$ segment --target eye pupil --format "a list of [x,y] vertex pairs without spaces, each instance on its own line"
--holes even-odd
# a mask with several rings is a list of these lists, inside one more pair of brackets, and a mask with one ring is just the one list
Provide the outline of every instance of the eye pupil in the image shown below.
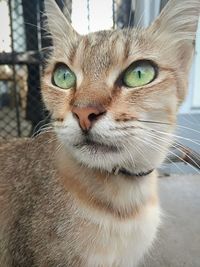
[[140,70],[138,70],[138,75],[139,79],[141,79],[141,75],[142,75]]

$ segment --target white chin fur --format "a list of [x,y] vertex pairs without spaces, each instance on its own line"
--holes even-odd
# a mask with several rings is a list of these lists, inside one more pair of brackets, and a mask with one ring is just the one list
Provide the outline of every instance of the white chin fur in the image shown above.
[[117,151],[104,151],[101,149],[92,149],[86,146],[80,148],[80,147],[73,146],[82,142],[80,141],[83,140],[83,136],[79,126],[75,119],[69,114],[65,121],[66,126],[62,127],[56,128],[56,132],[61,142],[64,146],[72,155],[77,161],[89,167],[90,168],[94,168],[110,172],[116,167],[122,167],[136,173],[146,171],[151,169],[156,168],[162,163],[166,155],[167,149],[161,142],[157,140],[159,147],[163,147],[161,151],[155,150],[147,142],[143,143],[136,138],[132,135],[127,136],[127,133],[122,134],[120,131],[116,131],[110,130],[116,127],[119,128],[119,124],[114,124],[110,118],[106,117],[95,124],[90,133],[95,137],[96,135],[98,139],[93,141],[101,142],[105,144],[114,146],[116,145],[122,148]]

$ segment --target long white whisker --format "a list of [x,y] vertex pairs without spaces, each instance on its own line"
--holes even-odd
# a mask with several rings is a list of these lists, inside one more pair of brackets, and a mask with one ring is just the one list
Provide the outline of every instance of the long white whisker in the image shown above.
[[52,133],[53,132],[53,128],[51,127],[45,127],[47,128],[43,128],[41,131],[37,131],[31,138],[33,138],[37,137],[46,133],[50,133],[51,132]]
[[[166,134],[165,132],[157,131],[153,129],[148,127],[149,128],[143,128],[144,131],[146,131],[146,135],[148,135],[152,138],[165,142],[166,145],[167,143],[167,145],[175,148],[179,151],[182,152],[179,148],[177,148],[178,147],[174,145],[173,146],[171,141],[163,137],[154,134],[157,132],[163,134],[161,133]],[[173,155],[177,158],[178,158],[183,162],[184,162],[188,164],[197,172],[197,169],[191,164],[190,164],[173,152],[171,151],[168,152]],[[199,169],[200,167],[197,162],[188,155],[187,154],[188,158],[192,161],[190,162],[193,162]],[[154,140],[148,140],[148,142],[152,142]],[[177,143],[175,143],[175,144],[181,146]],[[183,149],[185,147],[181,145]],[[130,130],[129,132],[129,137],[130,135]],[[155,143],[158,145],[160,144]],[[131,134],[132,136],[132,133]],[[170,134],[169,135],[170,137]]]
[[[150,144],[151,146],[154,150],[159,152],[163,154],[164,155],[165,155],[164,151],[158,148],[163,148],[162,146],[152,141]],[[166,155],[165,158],[174,165],[175,165],[176,168],[183,173],[183,172],[179,166],[174,162]],[[139,142],[145,143],[143,144],[149,145],[149,141],[147,142],[146,140],[142,139],[137,136],[136,137],[137,139],[141,141]]]
[[[170,125],[170,123],[166,122],[157,121],[151,120],[141,120],[139,119],[138,121],[146,123],[162,125],[163,124]],[[200,134],[200,131],[197,130],[186,126],[180,124],[176,124],[176,128],[186,129],[187,130]]]
[[38,25],[33,24],[28,22],[25,22],[25,24],[36,28],[39,30],[43,30],[45,31],[48,29],[45,29],[45,28]]
[[197,145],[200,146],[200,143],[199,143],[194,140],[189,138],[183,137],[182,136],[171,133],[169,133],[157,130],[152,128],[147,127],[143,129],[150,130],[152,132],[154,132],[165,135],[176,138],[188,141]]
[[[187,162],[178,155],[170,150],[169,149],[168,153],[173,155],[175,157],[179,159],[180,159],[180,161],[185,163],[188,164],[188,162]],[[189,164],[194,171],[195,169],[195,173],[196,172],[199,174],[200,173],[193,165]],[[158,144],[154,142],[155,144],[156,145],[162,148],[162,145]],[[171,163],[173,161],[169,158],[167,159],[170,160]],[[197,163],[195,162],[194,162],[195,164]],[[155,136],[154,137],[155,139]]]
[[133,163],[134,169],[136,167],[135,162],[130,151],[129,150],[124,144],[123,147],[129,155],[132,163]]
[[178,124],[177,123],[176,128],[179,128],[191,131],[195,133],[196,133],[200,134],[200,130],[199,132],[198,130],[188,127],[182,125]]
[[[181,152],[181,150],[170,142],[165,138],[160,137],[148,132],[147,135],[149,135],[149,136],[158,140],[160,140],[164,142],[166,142],[164,143],[172,146],[170,147],[174,147],[174,148]],[[169,153],[173,154],[175,157],[179,158],[179,159],[187,164],[189,163],[187,162],[183,159],[180,157],[175,153],[169,150]],[[200,170],[200,167],[197,162],[188,155],[188,157]],[[190,164],[189,164],[196,172],[198,170],[195,167]],[[199,170],[198,173],[200,173]],[[159,145],[158,143],[157,145]],[[183,145],[182,147],[184,147]]]

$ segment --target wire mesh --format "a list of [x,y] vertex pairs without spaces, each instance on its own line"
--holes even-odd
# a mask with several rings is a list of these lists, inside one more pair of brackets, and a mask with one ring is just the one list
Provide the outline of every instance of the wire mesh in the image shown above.
[[6,138],[30,136],[40,121],[44,119],[44,109],[40,94],[41,86],[40,82],[42,69],[42,56],[39,51],[42,46],[42,39],[40,27],[42,7],[43,7],[43,2],[38,0],[26,1],[28,0],[0,0],[0,13],[1,11],[0,21],[2,36],[0,34],[0,137]]

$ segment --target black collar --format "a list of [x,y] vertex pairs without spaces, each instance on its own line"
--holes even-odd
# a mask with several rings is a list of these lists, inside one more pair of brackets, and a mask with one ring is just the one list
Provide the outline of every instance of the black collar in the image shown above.
[[125,176],[132,177],[141,177],[146,176],[154,171],[154,169],[149,170],[145,172],[134,173],[129,171],[124,168],[115,167],[112,171],[113,174],[118,175],[120,174]]

